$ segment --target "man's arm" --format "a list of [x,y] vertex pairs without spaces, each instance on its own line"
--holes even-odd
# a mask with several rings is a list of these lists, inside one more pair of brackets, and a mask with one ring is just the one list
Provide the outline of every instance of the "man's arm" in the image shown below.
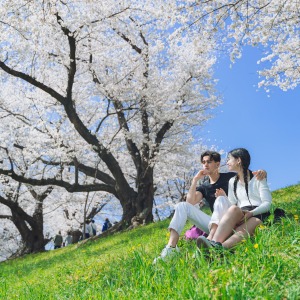
[[187,202],[193,205],[195,205],[199,203],[203,198],[202,192],[196,191],[198,180],[202,179],[206,175],[206,171],[204,170],[202,170],[198,172],[193,179],[189,190],[187,194],[186,201]]

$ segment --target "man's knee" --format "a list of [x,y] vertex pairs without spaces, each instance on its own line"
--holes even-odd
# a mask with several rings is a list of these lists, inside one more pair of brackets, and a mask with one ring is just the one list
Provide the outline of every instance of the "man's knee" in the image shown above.
[[242,213],[242,212],[241,208],[240,208],[235,205],[231,206],[228,210],[229,213],[234,213],[232,214],[238,213]]
[[238,207],[234,205],[232,206],[230,206],[224,215],[224,218],[227,220],[236,220],[236,221],[241,219],[243,216],[242,210]]
[[176,203],[175,210],[182,210],[182,209],[186,210],[187,208],[187,204],[191,205],[189,203],[185,202],[179,202],[177,205]]
[[220,196],[216,198],[214,205],[214,209],[216,209],[218,207],[228,207],[230,206],[229,202],[227,198],[223,196]]
[[224,196],[218,196],[215,201],[215,203],[221,202],[220,203],[227,201],[225,202],[228,202],[227,198]]

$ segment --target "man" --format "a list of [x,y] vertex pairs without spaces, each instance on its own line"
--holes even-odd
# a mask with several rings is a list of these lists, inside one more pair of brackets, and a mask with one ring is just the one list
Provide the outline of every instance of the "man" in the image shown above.
[[56,249],[61,248],[63,241],[62,234],[61,236],[61,232],[60,230],[56,236],[55,235],[54,242],[54,249]]
[[73,240],[73,238],[70,231],[69,232],[68,230],[67,235],[65,239],[65,246],[67,246],[71,244],[72,244]]
[[[201,161],[203,169],[198,172],[193,179],[186,198],[186,202],[181,202],[176,205],[175,209],[175,213],[169,225],[170,235],[168,243],[161,253],[159,257],[154,260],[154,264],[160,259],[164,260],[169,256],[179,251],[177,245],[179,238],[179,236],[188,220],[205,232],[209,234],[208,239],[215,232],[217,225],[223,214],[227,211],[229,204],[224,197],[220,197],[216,202],[215,190],[222,188],[227,195],[228,191],[228,181],[236,174],[233,172],[223,173],[219,173],[221,157],[219,153],[214,151],[206,151],[201,154]],[[200,210],[194,205],[201,204],[203,198],[205,198],[209,205],[212,212],[217,211],[214,215],[214,220],[211,220],[211,217]],[[260,180],[266,177],[266,171],[260,170],[252,173]],[[196,188],[198,181],[208,176],[207,180],[197,188]]]
[[83,231],[84,235],[83,239],[87,239],[93,236],[93,233],[92,228],[90,224],[90,220],[86,220],[85,223],[85,225],[83,227]]
[[95,223],[95,220],[92,220],[91,222],[91,226],[93,234],[93,236],[96,236],[97,232],[97,227]]
[[107,218],[106,218],[102,228],[102,232],[103,232],[107,231],[111,226],[112,228],[112,225],[109,219]]

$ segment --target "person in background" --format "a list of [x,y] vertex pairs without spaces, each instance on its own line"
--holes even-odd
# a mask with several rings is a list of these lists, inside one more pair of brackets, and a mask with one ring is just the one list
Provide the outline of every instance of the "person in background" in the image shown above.
[[103,232],[107,231],[111,226],[112,228],[112,225],[108,218],[106,218],[102,228],[102,232]]
[[54,239],[54,249],[60,248],[62,247],[63,239],[61,233],[61,231],[59,231],[58,234],[57,233]]
[[92,230],[93,234],[93,236],[96,236],[97,231],[97,227],[94,220],[92,220],[90,225],[91,225]]
[[251,158],[249,152],[243,148],[238,148],[229,152],[227,162],[228,170],[236,172],[235,176],[229,180],[228,193],[228,198],[226,192],[222,189],[217,190],[216,195],[226,197],[231,205],[221,219],[211,239],[207,239],[202,236],[197,239],[197,246],[200,248],[209,248],[213,247],[222,248],[231,248],[237,244],[246,237],[253,235],[257,226],[261,224],[268,217],[272,201],[272,197],[266,179],[258,180],[249,169],[250,162]]
[[90,224],[90,220],[86,220],[85,223],[85,225],[83,227],[84,239],[87,239],[93,236],[92,228]]
[[78,230],[72,230],[72,243],[78,243],[81,239],[82,241],[83,236],[83,232],[82,234],[81,230],[77,229]]
[[71,244],[72,244],[73,240],[73,238],[69,230],[67,233],[67,235],[65,239],[65,243],[64,241],[65,246],[67,246]]

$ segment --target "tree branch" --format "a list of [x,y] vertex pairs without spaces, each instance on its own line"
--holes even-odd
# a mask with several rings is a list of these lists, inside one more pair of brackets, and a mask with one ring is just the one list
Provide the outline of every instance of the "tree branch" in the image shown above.
[[[139,168],[141,164],[141,158],[140,153],[138,148],[132,139],[128,137],[125,132],[125,139],[127,147],[128,150],[131,156],[136,167]],[[121,101],[115,100],[113,100],[113,104],[117,113],[119,124],[120,126],[124,131],[128,133],[130,132],[129,127],[126,120],[125,115],[123,111],[123,105]]]
[[170,129],[173,126],[174,122],[175,121],[167,121],[161,128],[158,132],[155,139],[155,148],[153,150],[151,157],[151,159],[155,157],[155,156],[159,151],[159,147],[165,135]]
[[65,98],[53,89],[38,81],[34,78],[22,72],[17,71],[9,67],[2,61],[0,61],[0,68],[7,73],[15,77],[20,78],[34,86],[40,89],[54,98],[64,105],[65,102]]
[[10,215],[0,215],[0,219],[7,219],[11,220],[12,216]]
[[[86,175],[92,178],[95,178],[99,180],[112,187],[114,187],[116,183],[116,182],[112,177],[98,169],[91,167],[85,165],[79,162],[78,163],[78,170],[85,174]],[[45,159],[41,159],[42,162],[47,165],[54,166],[59,166],[62,164],[68,166],[74,166],[74,162],[68,162],[64,163],[58,162],[46,161]]]
[[110,186],[105,184],[89,184],[85,185],[75,184],[71,184],[67,182],[62,180],[58,180],[54,178],[40,179],[27,178],[23,176],[17,174],[12,170],[8,170],[0,169],[0,174],[6,175],[19,182],[35,186],[45,186],[52,185],[59,186],[65,188],[68,192],[72,193],[77,192],[100,191],[104,191],[112,194],[116,197],[118,198],[120,197],[116,194],[116,190]]

